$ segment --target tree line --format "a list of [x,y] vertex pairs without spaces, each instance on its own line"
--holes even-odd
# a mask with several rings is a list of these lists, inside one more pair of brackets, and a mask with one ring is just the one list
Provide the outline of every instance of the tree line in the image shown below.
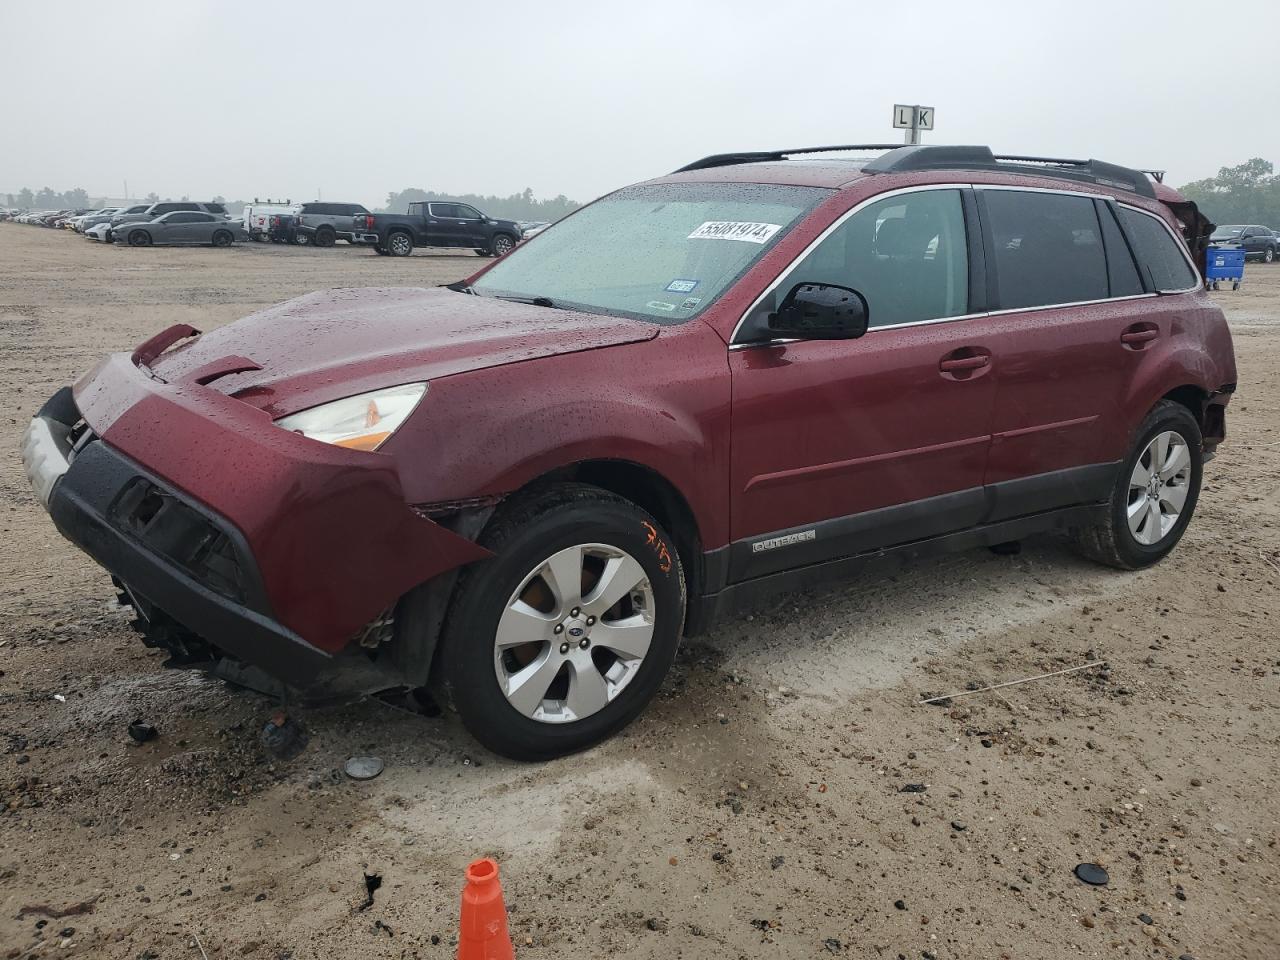
[[1217,176],[1189,183],[1179,189],[1182,194],[1196,203],[1203,214],[1216,224],[1259,224],[1280,230],[1280,176],[1275,175],[1272,163],[1260,158],[1254,158],[1236,166],[1221,168]]
[[466,194],[443,193],[414,188],[409,188],[401,191],[388,193],[383,212],[406,213],[411,202],[436,201],[457,201],[472,205],[487,215],[511,220],[544,221],[554,222],[579,208],[581,204],[566,197],[562,194],[550,199],[537,199],[530,188],[507,197]]

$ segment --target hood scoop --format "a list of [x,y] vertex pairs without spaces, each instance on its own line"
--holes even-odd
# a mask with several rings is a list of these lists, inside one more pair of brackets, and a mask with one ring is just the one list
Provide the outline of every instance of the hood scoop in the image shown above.
[[207,385],[221,378],[232,374],[263,370],[262,366],[253,360],[239,355],[230,355],[220,359],[208,362],[185,375],[181,382],[189,382],[203,385]]

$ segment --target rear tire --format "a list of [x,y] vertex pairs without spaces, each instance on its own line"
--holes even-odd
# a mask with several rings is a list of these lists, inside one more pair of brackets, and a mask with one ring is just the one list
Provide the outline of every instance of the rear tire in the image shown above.
[[492,253],[486,250],[482,249],[475,249],[474,251],[478,256],[483,257],[491,257],[494,255]]
[[386,246],[389,255],[396,257],[406,257],[412,253],[414,244],[411,236],[403,231],[395,231],[388,235]]
[[150,234],[143,230],[133,230],[128,236],[128,241],[129,245],[137,247],[150,245],[151,241]]
[[1162,560],[1178,543],[1192,517],[1198,499],[1203,469],[1202,434],[1195,418],[1185,406],[1164,399],[1153,408],[1138,429],[1132,450],[1119,471],[1104,518],[1071,532],[1081,553],[1103,564],[1127,570],[1141,569]]
[[306,246],[311,245],[311,239],[309,235],[300,232],[296,232],[289,242],[295,245]]
[[510,504],[488,527],[479,542],[495,553],[494,559],[471,566],[461,576],[446,619],[434,681],[473,736],[492,751],[516,760],[544,760],[582,750],[614,734],[634,719],[655,695],[675,655],[684,621],[685,589],[682,569],[671,539],[654,518],[630,502],[601,489],[581,484],[562,484]]
[[332,229],[320,228],[314,235],[313,242],[316,247],[326,248],[333,247],[336,242],[336,233]]
[[374,246],[373,248],[375,253],[380,256],[387,256],[390,254],[385,247],[379,246]]

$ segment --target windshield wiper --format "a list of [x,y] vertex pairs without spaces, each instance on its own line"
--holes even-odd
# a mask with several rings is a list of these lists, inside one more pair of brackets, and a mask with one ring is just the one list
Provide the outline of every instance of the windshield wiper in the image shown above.
[[544,307],[561,309],[557,305],[551,298],[544,296],[527,297],[523,296],[496,295],[496,299],[507,301],[530,304]]

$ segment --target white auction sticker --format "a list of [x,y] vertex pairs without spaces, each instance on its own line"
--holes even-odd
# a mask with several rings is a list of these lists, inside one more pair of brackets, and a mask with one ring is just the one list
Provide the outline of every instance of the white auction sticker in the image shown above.
[[688,239],[715,239],[734,240],[765,244],[782,226],[777,224],[753,222],[709,221],[701,224],[694,232],[689,235]]

